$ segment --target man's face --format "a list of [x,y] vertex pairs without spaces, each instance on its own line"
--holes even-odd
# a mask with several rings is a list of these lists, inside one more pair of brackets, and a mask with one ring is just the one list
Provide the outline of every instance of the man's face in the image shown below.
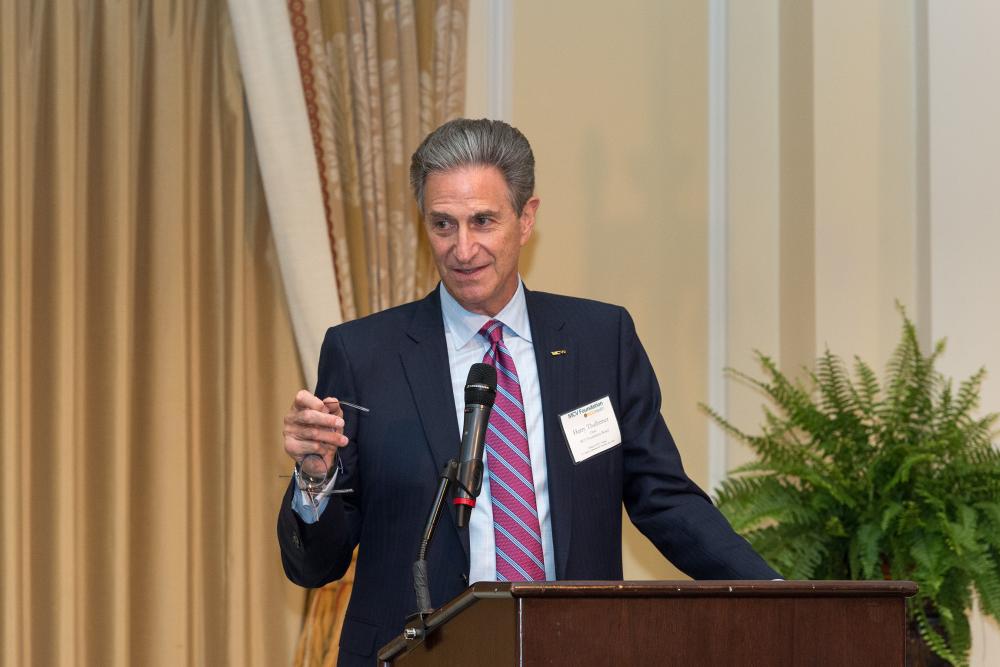
[[509,200],[507,184],[500,171],[494,167],[470,166],[443,172],[432,172],[426,179],[424,191],[424,222],[440,276],[449,292],[466,310],[493,317],[503,308],[516,291],[520,249],[531,235],[539,199],[532,196],[519,216],[515,213]]

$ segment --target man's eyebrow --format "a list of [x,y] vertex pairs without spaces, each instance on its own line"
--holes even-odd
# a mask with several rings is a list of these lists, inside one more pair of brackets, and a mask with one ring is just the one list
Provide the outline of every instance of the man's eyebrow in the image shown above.
[[442,219],[450,221],[456,221],[455,217],[445,212],[432,210],[427,213],[425,217],[429,219]]
[[[429,219],[434,219],[452,221],[452,222],[457,221],[457,217],[445,212],[432,210],[427,213],[426,217]],[[471,218],[486,217],[494,218],[499,217],[500,213],[497,211],[491,209],[475,210],[470,216]]]

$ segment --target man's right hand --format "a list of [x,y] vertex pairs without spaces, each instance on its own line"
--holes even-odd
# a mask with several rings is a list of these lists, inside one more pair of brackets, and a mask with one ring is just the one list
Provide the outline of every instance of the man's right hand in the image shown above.
[[294,460],[299,463],[307,454],[318,454],[323,457],[328,470],[333,468],[335,454],[338,448],[346,446],[349,441],[343,434],[344,423],[342,407],[334,397],[321,400],[306,390],[300,390],[296,395],[289,412],[284,416],[284,450]]

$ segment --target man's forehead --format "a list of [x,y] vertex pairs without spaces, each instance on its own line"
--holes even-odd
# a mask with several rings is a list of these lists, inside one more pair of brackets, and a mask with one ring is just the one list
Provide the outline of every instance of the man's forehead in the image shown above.
[[509,206],[509,192],[506,181],[495,167],[472,167],[439,172],[433,172],[428,176],[425,187],[425,206],[428,211],[433,211],[439,206],[457,204],[482,208],[495,211],[500,207]]
[[428,174],[424,186],[424,200],[425,210],[432,210],[434,202],[447,199],[460,200],[467,203],[471,200],[481,200],[486,206],[509,208],[513,209],[512,193],[505,177],[497,167],[490,165],[468,165],[444,171],[435,171]]

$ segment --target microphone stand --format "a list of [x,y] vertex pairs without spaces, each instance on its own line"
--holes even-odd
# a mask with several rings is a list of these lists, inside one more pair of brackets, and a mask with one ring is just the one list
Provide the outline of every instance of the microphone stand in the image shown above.
[[457,460],[453,459],[447,462],[441,473],[438,489],[429,513],[418,551],[417,558],[413,565],[412,572],[417,604],[417,612],[409,618],[414,620],[404,629],[404,638],[411,640],[422,639],[426,630],[424,619],[433,612],[430,599],[428,569],[426,558],[428,548],[443,508],[449,486],[454,483],[472,495],[457,478],[458,464]]

